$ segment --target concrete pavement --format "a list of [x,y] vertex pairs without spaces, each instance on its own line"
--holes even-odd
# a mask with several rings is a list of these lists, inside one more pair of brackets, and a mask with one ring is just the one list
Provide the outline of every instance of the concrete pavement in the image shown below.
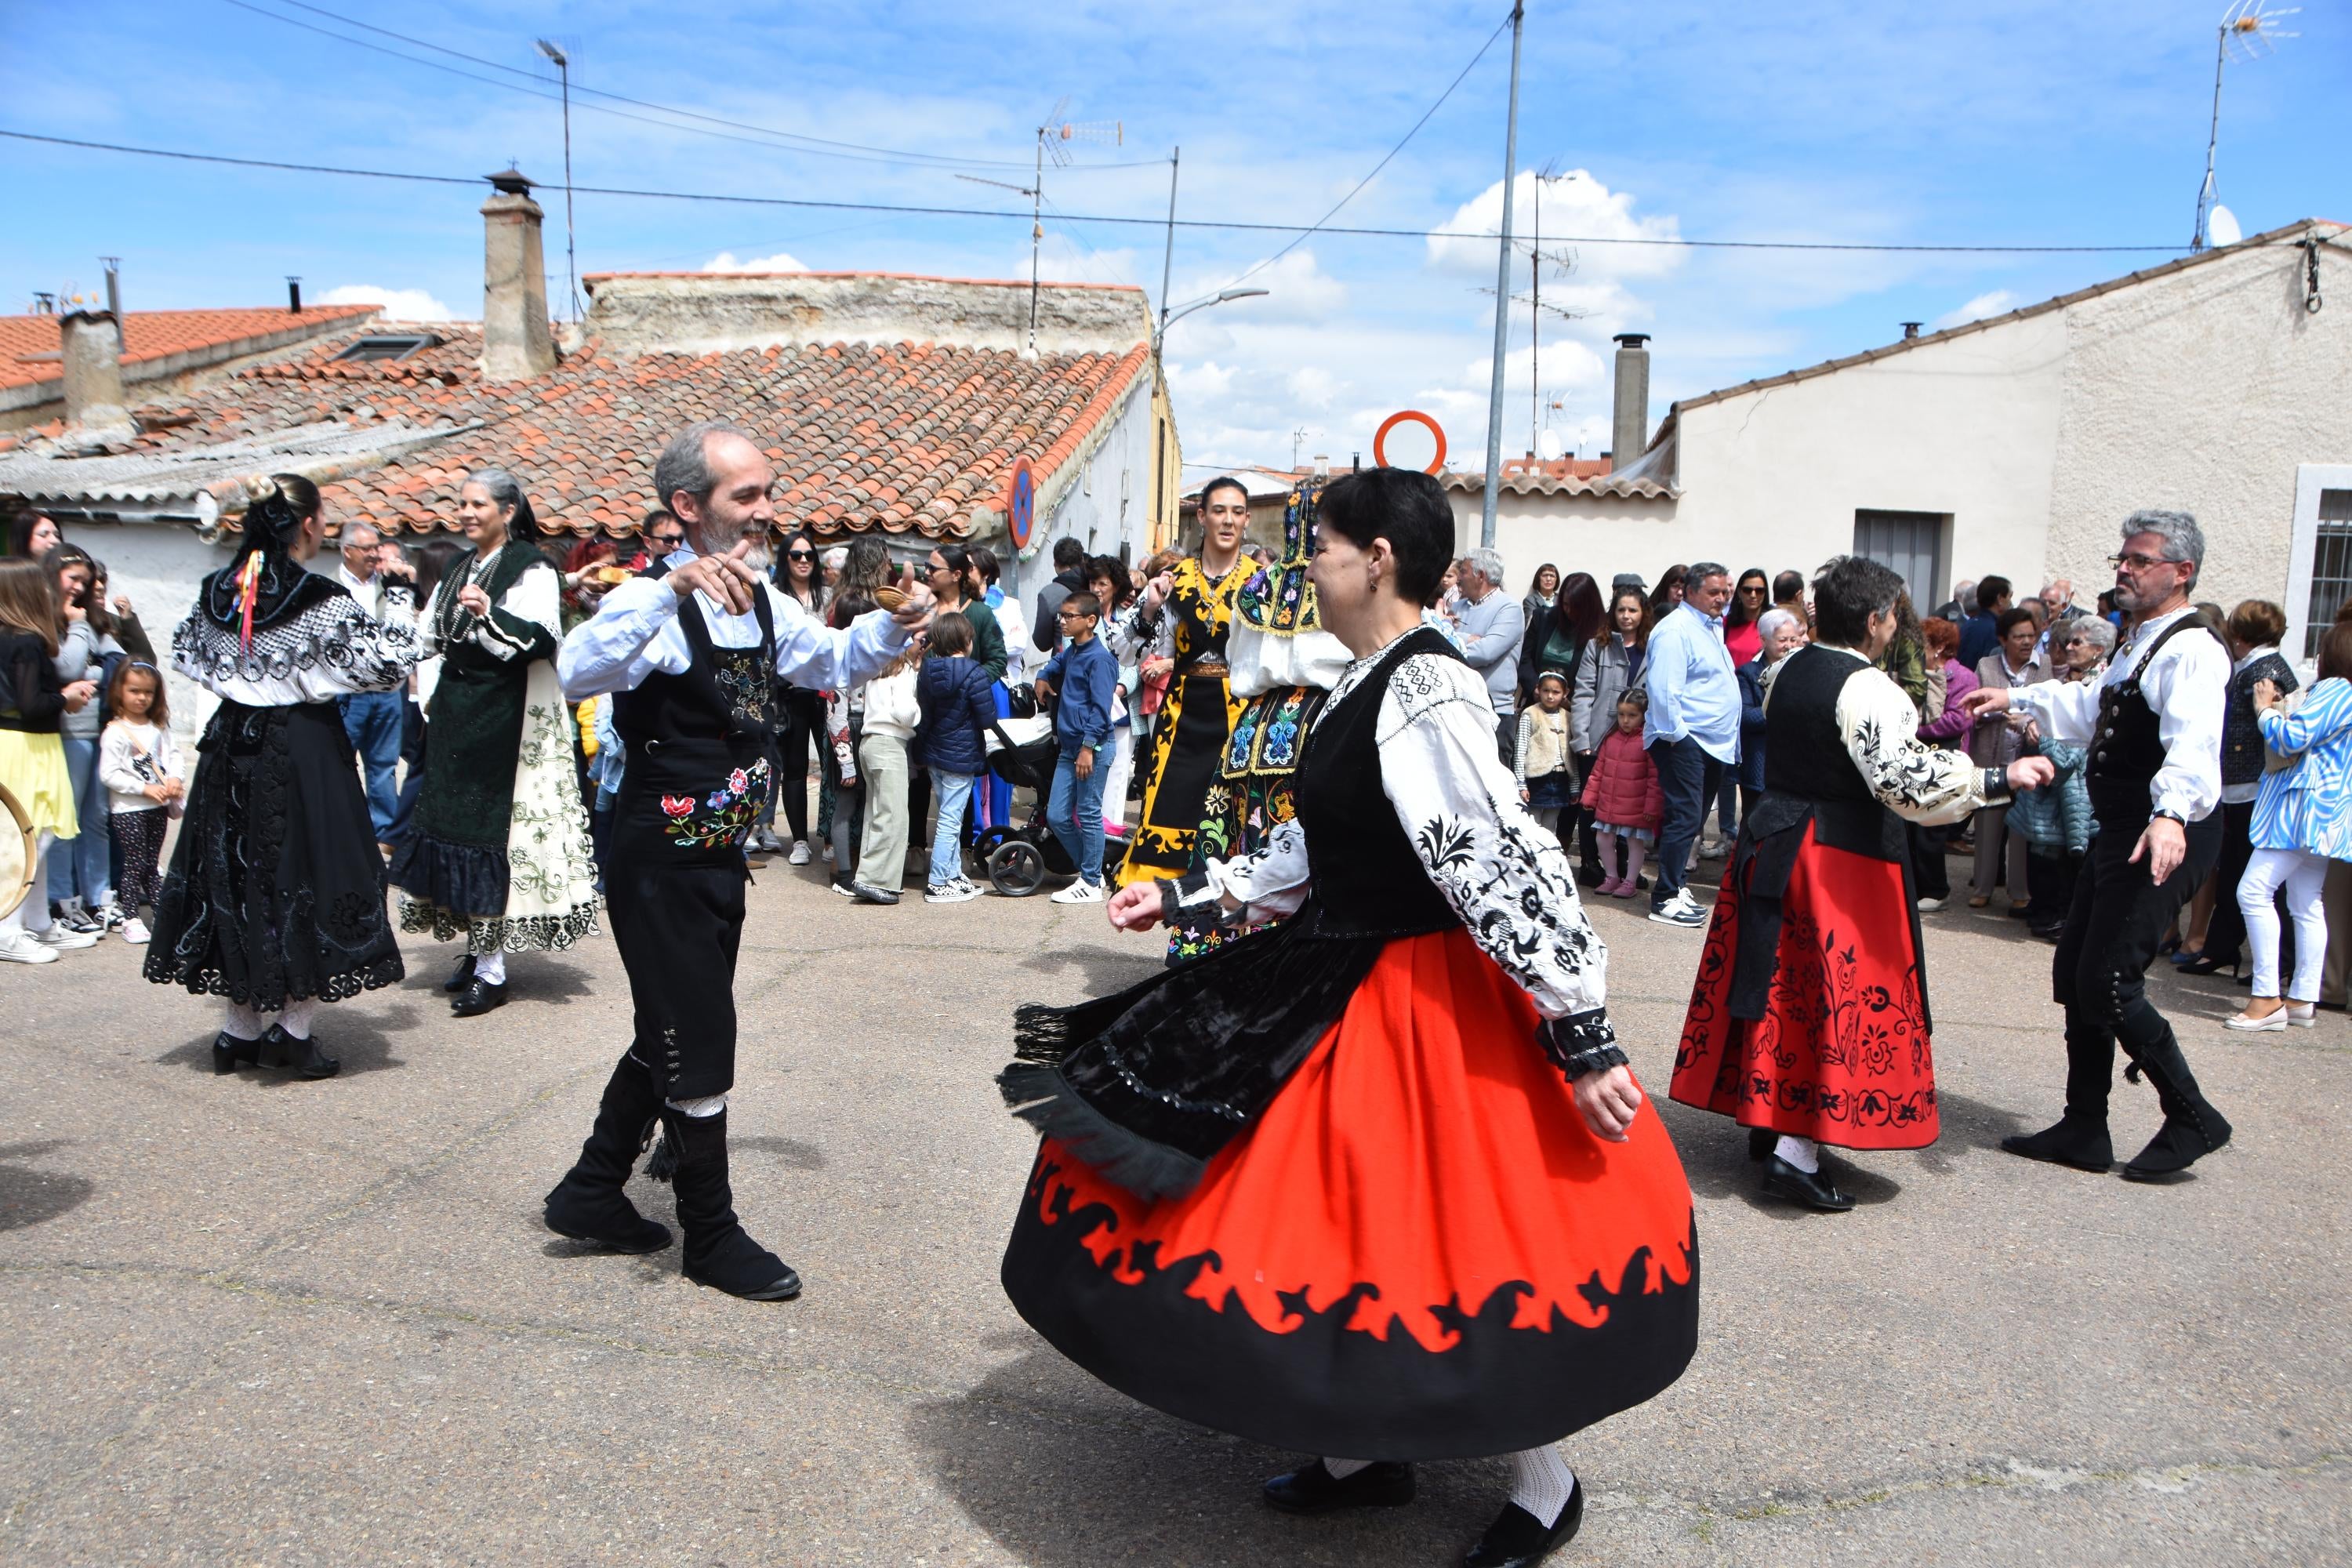
[[[746,1305],[683,1282],[672,1252],[642,1259],[588,1254],[540,1228],[539,1198],[572,1157],[630,1015],[610,941],[510,963],[514,1003],[479,1021],[446,1016],[446,950],[412,942],[407,983],[327,1010],[320,1031],[346,1066],[331,1082],[209,1071],[213,1005],[138,981],[138,951],[112,942],[40,968],[0,967],[0,1079],[11,1112],[0,1152],[0,1560],[29,1563],[1431,1564],[1453,1562],[1499,1501],[1498,1461],[1425,1466],[1421,1501],[1379,1516],[1303,1522],[1259,1506],[1256,1483],[1294,1458],[1171,1420],[1098,1386],[1044,1347],[1003,1300],[994,1269],[1034,1142],[992,1092],[1016,1000],[1069,1000],[1147,973],[1157,943],[1110,932],[1098,909],[991,899],[955,908],[853,906],[780,863],[759,875],[739,986],[743,1065],[734,1110],[738,1206],[808,1283],[798,1303]],[[1693,1179],[1706,1252],[1705,1342],[1690,1373],[1663,1398],[1565,1445],[1593,1500],[1570,1563],[2306,1563],[2352,1561],[2352,1264],[2347,1257],[2352,1031],[2339,1014],[2310,1031],[2234,1037],[2217,1026],[2241,994],[2221,981],[2154,982],[2238,1142],[2177,1187],[2147,1188],[2010,1159],[1997,1140],[2055,1115],[2062,1075],[2044,947],[2006,920],[1957,910],[1929,921],[1945,1136],[1929,1151],[1855,1157],[1855,1213],[1817,1217],[1759,1199],[1739,1135],[1717,1118],[1662,1106]],[[1601,900],[1615,1016],[1644,1081],[1662,1092],[1699,941]],[[2117,1144],[2135,1149],[2158,1120],[2147,1089],[2118,1086]],[[667,1222],[668,1189],[639,1181],[633,1194]]]

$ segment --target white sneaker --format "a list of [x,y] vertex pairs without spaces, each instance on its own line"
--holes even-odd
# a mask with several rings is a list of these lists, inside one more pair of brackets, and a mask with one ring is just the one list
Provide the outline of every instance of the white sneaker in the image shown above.
[[793,842],[787,859],[788,866],[802,867],[811,863],[812,856],[808,843],[803,839],[797,839]]
[[1104,893],[1100,885],[1080,879],[1050,895],[1050,901],[1058,904],[1091,904],[1104,901]]
[[123,928],[129,918],[117,902],[110,899],[95,912],[93,918],[99,921],[106,931]]
[[134,945],[147,944],[152,939],[152,934],[145,923],[135,916],[126,916],[121,926],[122,940],[126,942]]
[[834,848],[829,841],[823,846],[823,858],[825,862],[830,863],[835,859]]
[[54,952],[80,949],[95,945],[100,939],[96,933],[72,931],[60,922],[53,924],[43,931],[27,933],[31,940]]
[[45,963],[57,962],[58,953],[30,933],[18,930],[0,935],[0,961],[30,963]]
[[1948,907],[1948,899],[1922,897],[1916,901],[1916,907],[1918,911],[1924,913],[1940,912]]
[[1653,910],[1648,918],[1653,922],[1690,929],[1699,928],[1706,924],[1707,913],[1685,889],[1680,891],[1664,906]]
[[968,879],[959,877],[951,881],[928,889],[925,895],[925,902],[932,904],[950,904],[971,900],[981,896],[981,889]]

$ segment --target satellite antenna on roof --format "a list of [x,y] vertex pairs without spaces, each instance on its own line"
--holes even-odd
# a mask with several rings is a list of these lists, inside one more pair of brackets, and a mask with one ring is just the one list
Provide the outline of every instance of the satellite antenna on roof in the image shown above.
[[2206,168],[2198,200],[2195,229],[2190,247],[2192,253],[2203,251],[2210,244],[2236,244],[2242,231],[2233,215],[2217,202],[2215,160],[2223,71],[2229,59],[2246,65],[2274,52],[2274,41],[2300,36],[2279,27],[2278,22],[2299,13],[2299,7],[2266,10],[2261,0],[2232,0],[2217,28],[2216,74]]
[[1049,156],[1058,168],[1071,165],[1074,147],[1081,142],[1123,145],[1123,121],[1068,122],[1060,118],[1069,100],[1066,96],[1056,103],[1046,123],[1037,128],[1035,169],[1028,187],[968,174],[958,174],[956,178],[1006,189],[1033,200],[1032,263],[1032,294],[1025,355],[1034,358],[1036,354],[1036,331],[1039,304],[1043,168]]

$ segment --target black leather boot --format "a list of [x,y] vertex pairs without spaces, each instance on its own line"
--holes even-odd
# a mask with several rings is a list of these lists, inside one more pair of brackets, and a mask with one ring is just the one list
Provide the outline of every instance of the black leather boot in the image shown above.
[[2008,1136],[2001,1140],[2002,1150],[2027,1158],[2102,1173],[2112,1168],[2113,1157],[2111,1137],[2105,1121],[2094,1123],[2077,1120],[2071,1111],[2053,1125],[2035,1134]]
[[250,1040],[241,1039],[224,1030],[217,1034],[212,1047],[214,1069],[216,1075],[231,1074],[241,1065],[257,1065],[262,1042],[258,1037]]
[[683,1273],[698,1283],[752,1300],[788,1300],[798,1295],[802,1287],[796,1272],[748,1237],[733,1210],[726,1144],[726,1111],[705,1117],[688,1116],[665,1104],[661,1116],[667,1140],[676,1148],[677,1163],[672,1180],[684,1241]]
[[292,1037],[280,1024],[273,1022],[264,1038],[265,1061],[281,1062],[305,1079],[322,1079],[335,1076],[340,1070],[340,1059],[325,1056],[315,1035],[299,1037]]
[[1398,1462],[1373,1462],[1342,1479],[1335,1479],[1319,1458],[1296,1470],[1271,1478],[1262,1487],[1265,1502],[1278,1510],[1292,1514],[1318,1515],[1352,1508],[1402,1506],[1413,1500],[1417,1486],[1411,1465]]
[[2087,1010],[2069,1005],[2065,1036],[2068,1067],[2065,1109],[2060,1121],[2036,1134],[2006,1136],[2001,1142],[2002,1150],[2022,1157],[2103,1173],[2112,1167],[2113,1153],[2107,1117],[2113,1080],[2115,1041],[2114,1026],[2091,1016]]
[[625,1055],[608,1080],[591,1131],[573,1167],[545,1198],[544,1222],[550,1229],[571,1239],[593,1242],[622,1253],[641,1254],[661,1251],[672,1243],[669,1229],[643,1216],[625,1193],[625,1184],[661,1111],[661,1098],[646,1068]]
[[2165,1114],[2164,1123],[2150,1142],[2125,1166],[2122,1173],[2126,1180],[2149,1181],[2175,1174],[2229,1142],[2234,1129],[2203,1096],[2168,1026],[2160,1038],[2137,1053],[2137,1062],[2157,1092]]

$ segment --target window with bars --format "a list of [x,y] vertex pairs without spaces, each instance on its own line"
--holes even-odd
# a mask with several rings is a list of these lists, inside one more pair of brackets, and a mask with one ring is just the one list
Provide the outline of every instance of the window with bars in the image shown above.
[[2352,596],[2352,489],[2322,489],[2319,495],[2317,522],[2305,631],[2305,658],[2315,658],[2321,637],[2332,624],[2338,609]]

